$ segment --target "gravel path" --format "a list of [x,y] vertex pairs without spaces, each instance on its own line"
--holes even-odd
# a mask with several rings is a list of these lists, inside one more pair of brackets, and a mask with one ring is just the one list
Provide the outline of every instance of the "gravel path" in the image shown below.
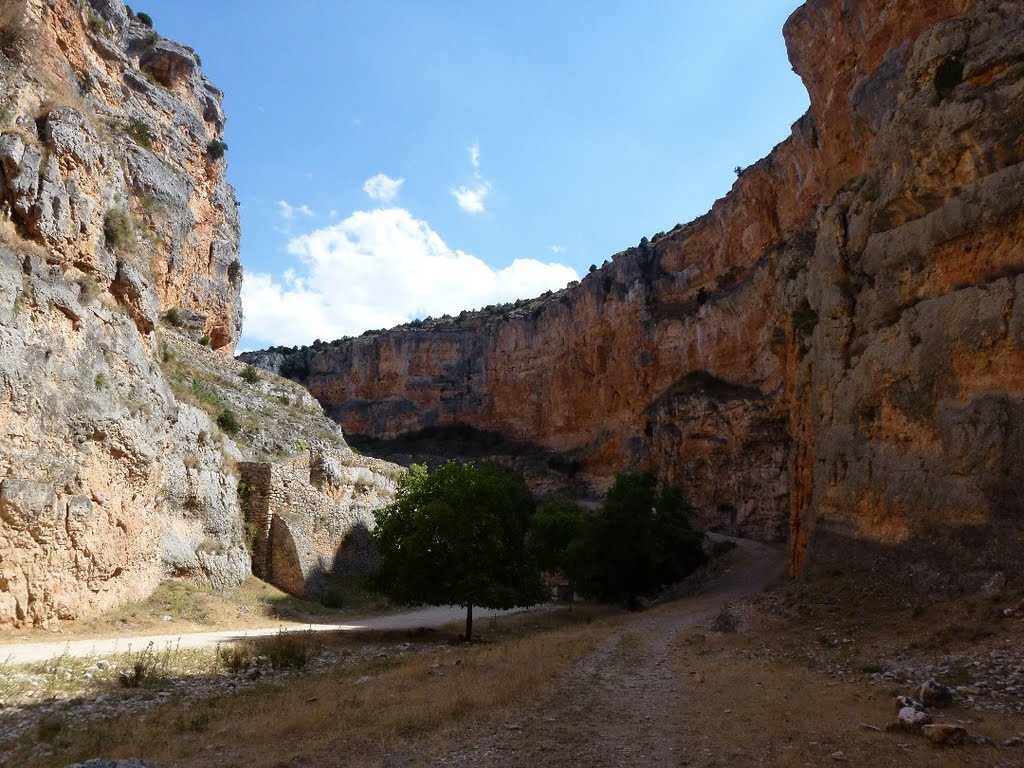
[[579,766],[668,765],[685,764],[687,745],[676,741],[677,724],[673,719],[678,709],[677,700],[686,696],[686,684],[669,662],[669,647],[679,632],[714,619],[724,606],[760,591],[784,571],[785,555],[781,547],[735,539],[740,548],[732,566],[699,595],[670,604],[620,628],[568,671],[550,696],[538,703],[521,722],[500,724],[472,736],[472,747],[468,745],[435,762],[439,766],[503,766],[575,765]]
[[[19,664],[43,661],[64,655],[76,657],[107,656],[127,651],[145,649],[151,642],[155,649],[161,650],[168,646],[183,649],[205,648],[250,638],[300,631],[327,632],[370,630],[410,630],[422,627],[437,627],[465,620],[465,609],[457,606],[440,606],[420,609],[383,616],[360,619],[349,623],[341,623],[277,626],[269,626],[257,629],[137,636],[128,636],[70,641],[0,645],[0,662]],[[474,608],[474,618],[486,618],[515,612]]]

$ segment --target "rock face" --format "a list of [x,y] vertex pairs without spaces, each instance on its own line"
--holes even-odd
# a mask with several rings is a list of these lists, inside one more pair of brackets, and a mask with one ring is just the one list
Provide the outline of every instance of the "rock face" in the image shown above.
[[238,222],[235,199],[216,149],[224,125],[220,93],[202,74],[194,52],[164,39],[130,15],[120,0],[11,0],[0,8],[0,568],[0,626],[44,625],[144,597],[164,578],[177,575],[220,589],[238,585],[252,569],[238,496],[238,463],[271,454],[278,459],[301,450],[284,442],[318,439],[347,450],[340,433],[311,398],[291,382],[256,381],[243,391],[238,375],[245,368],[229,357],[240,331]]
[[433,425],[465,425],[532,442],[563,456],[562,465],[601,491],[617,471],[653,465],[687,492],[710,527],[763,538],[790,538],[794,572],[814,558],[848,557],[854,545],[891,559],[904,553],[928,560],[1019,569],[1022,538],[1024,343],[1021,297],[1024,261],[1024,40],[1019,3],[996,0],[868,1],[810,0],[793,14],[784,29],[791,60],[811,94],[811,107],[769,156],[743,171],[728,195],[701,218],[621,253],[577,284],[526,305],[378,333],[288,354],[280,349],[248,358],[302,380],[349,434],[389,439]]
[[163,376],[156,351],[159,313],[177,305],[202,312],[209,342],[230,351],[239,332],[238,288],[227,275],[237,258],[238,224],[233,194],[220,165],[206,160],[206,144],[224,128],[218,93],[195,66],[155,85],[141,68],[163,41],[127,14],[121,2],[34,2],[7,2],[0,17],[4,41],[0,61],[0,413],[0,626],[49,623],[145,596],[163,577],[177,574],[221,589],[237,585],[249,572],[233,467],[241,455],[204,412],[175,398]]

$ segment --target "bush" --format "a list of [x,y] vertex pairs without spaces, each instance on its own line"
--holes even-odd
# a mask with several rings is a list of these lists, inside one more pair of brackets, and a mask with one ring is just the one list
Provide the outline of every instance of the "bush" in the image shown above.
[[0,25],[0,52],[13,61],[19,60],[25,51],[28,40],[28,32],[24,22],[17,20],[10,20]]
[[251,365],[247,365],[240,375],[243,380],[251,384],[257,383],[261,378],[256,368]]
[[794,330],[802,337],[807,338],[813,333],[818,321],[817,313],[810,306],[806,299],[798,308],[791,313],[791,319]]
[[237,285],[242,275],[242,267],[238,259],[234,259],[229,265],[227,269],[227,274],[229,281],[232,285]]
[[104,233],[107,246],[115,250],[127,250],[134,246],[136,239],[135,227],[131,215],[123,208],[112,208],[107,211],[104,221]]
[[703,532],[691,527],[689,517],[694,511],[675,488],[660,484],[652,472],[618,475],[599,512],[587,521],[582,534],[569,548],[569,569],[580,592],[604,602],[622,602],[630,608],[638,607],[639,598],[654,595],[664,588],[678,582],[705,562],[706,558],[703,548]]
[[341,609],[345,607],[345,599],[343,590],[337,587],[330,587],[325,592],[321,598],[321,603],[324,607],[334,609]]
[[107,378],[104,372],[98,372],[94,378],[94,384],[97,389],[101,389],[106,387],[108,382]]
[[154,25],[153,19],[149,14],[142,12],[135,13],[135,17],[139,22],[152,29]]
[[136,118],[132,118],[128,123],[125,129],[125,133],[140,146],[147,149],[152,149],[154,136],[146,123],[140,119]]
[[92,92],[95,87],[95,80],[90,72],[84,72],[79,75],[78,82],[80,93],[84,95]]
[[233,436],[240,431],[241,425],[235,413],[230,409],[225,407],[216,418],[217,425],[227,434]]
[[311,655],[310,639],[302,634],[295,632],[288,633],[281,631],[267,644],[266,655],[271,667],[275,670],[292,669],[302,669],[306,666]]
[[163,318],[166,323],[174,327],[179,328],[182,326],[182,320],[180,310],[176,307],[172,307],[165,312]]
[[217,160],[223,158],[228,148],[228,144],[219,139],[214,139],[209,142],[207,146],[207,154],[210,159]]

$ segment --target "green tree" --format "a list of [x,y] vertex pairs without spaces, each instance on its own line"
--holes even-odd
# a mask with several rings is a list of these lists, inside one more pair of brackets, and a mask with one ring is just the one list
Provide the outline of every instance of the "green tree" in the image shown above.
[[569,567],[581,592],[602,601],[623,603],[634,609],[640,597],[653,595],[663,588],[680,580],[704,563],[703,532],[693,528],[688,520],[694,511],[675,488],[659,484],[653,472],[618,475],[599,511],[588,521],[581,536],[569,548]]
[[585,521],[582,509],[573,502],[562,499],[551,499],[542,503],[533,517],[527,537],[527,551],[543,571],[564,574],[569,582],[570,592],[573,587],[570,563],[570,553],[573,542],[582,536]]
[[401,482],[395,503],[377,512],[373,538],[381,565],[375,579],[377,587],[402,604],[462,605],[466,607],[466,641],[472,641],[473,606],[502,609],[533,604],[544,598],[545,590],[533,563],[526,555],[525,536],[535,504],[521,476],[492,465],[480,466],[448,461],[429,474],[425,467],[414,465]]

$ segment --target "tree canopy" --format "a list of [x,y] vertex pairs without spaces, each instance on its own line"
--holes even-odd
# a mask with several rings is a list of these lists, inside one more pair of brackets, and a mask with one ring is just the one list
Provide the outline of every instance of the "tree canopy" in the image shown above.
[[569,546],[568,566],[581,593],[602,601],[619,602],[635,607],[640,597],[651,595],[683,578],[705,562],[703,547],[703,532],[692,527],[689,520],[693,510],[676,489],[659,483],[652,471],[619,475],[598,512],[586,522],[581,536]]
[[542,503],[533,517],[527,537],[527,551],[543,571],[551,573],[560,573],[566,576],[572,588],[572,570],[570,566],[570,553],[573,542],[580,538],[584,529],[585,521],[583,510],[575,503],[562,499],[549,499]]
[[521,476],[493,465],[480,466],[450,461],[430,472],[415,464],[401,482],[395,503],[377,512],[373,538],[381,561],[375,583],[394,600],[406,604],[461,605],[467,607],[466,640],[472,640],[472,606],[502,609],[533,604],[545,598],[546,593],[533,562],[527,557],[524,540],[534,509],[534,501]]

